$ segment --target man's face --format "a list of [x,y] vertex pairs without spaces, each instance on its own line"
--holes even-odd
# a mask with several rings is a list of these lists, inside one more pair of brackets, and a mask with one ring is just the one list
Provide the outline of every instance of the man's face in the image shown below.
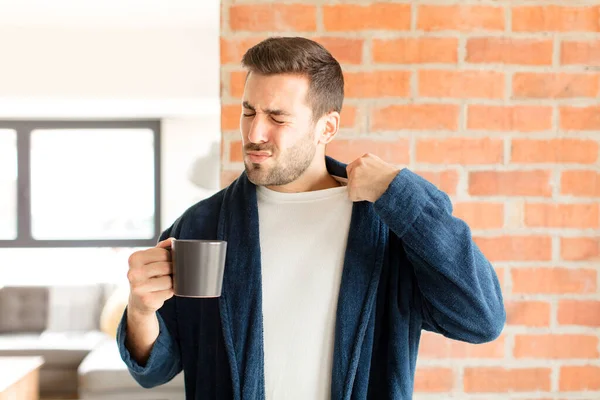
[[316,137],[311,108],[307,105],[306,100],[309,84],[308,79],[302,76],[283,74],[267,76],[254,73],[250,73],[246,82],[242,104],[241,127],[245,168],[250,181],[257,185],[268,186],[276,186],[288,184],[299,178],[314,160],[318,141]]

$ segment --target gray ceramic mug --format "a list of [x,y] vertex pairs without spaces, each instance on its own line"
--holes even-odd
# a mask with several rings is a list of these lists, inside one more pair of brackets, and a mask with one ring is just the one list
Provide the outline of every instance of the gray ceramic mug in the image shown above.
[[225,264],[227,245],[227,241],[211,240],[185,240],[173,239],[171,249],[173,268],[173,287],[175,295],[183,297],[212,298],[221,296],[222,284]]

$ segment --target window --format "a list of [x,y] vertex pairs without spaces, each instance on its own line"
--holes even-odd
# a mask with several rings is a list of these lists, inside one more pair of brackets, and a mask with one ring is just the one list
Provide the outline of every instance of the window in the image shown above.
[[17,238],[17,142],[16,131],[8,129],[0,129],[0,240],[13,240]]
[[155,121],[0,121],[0,247],[129,247],[154,246],[160,234],[160,122]]

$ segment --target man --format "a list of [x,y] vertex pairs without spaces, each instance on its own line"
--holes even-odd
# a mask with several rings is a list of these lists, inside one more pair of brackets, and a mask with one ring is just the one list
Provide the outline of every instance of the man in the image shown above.
[[[270,38],[249,49],[241,61],[248,71],[242,106],[241,125],[245,172],[225,190],[189,208],[174,225],[164,232],[157,247],[132,254],[129,261],[130,299],[117,336],[121,354],[135,379],[146,388],[166,383],[184,369],[187,399],[411,399],[421,329],[427,329],[464,342],[479,343],[495,340],[504,326],[505,314],[501,290],[493,268],[473,242],[467,224],[451,215],[452,209],[448,196],[406,168],[400,170],[373,155],[366,155],[347,165],[325,156],[325,147],[338,133],[343,97],[343,79],[340,65],[323,46],[303,38]],[[171,237],[186,239],[217,239],[229,241],[222,296],[218,299],[197,299],[173,297],[169,249]]]

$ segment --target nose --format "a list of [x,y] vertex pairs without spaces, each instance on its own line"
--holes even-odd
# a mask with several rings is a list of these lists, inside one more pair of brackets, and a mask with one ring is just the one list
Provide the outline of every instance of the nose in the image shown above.
[[268,125],[261,116],[257,114],[253,118],[249,128],[248,137],[249,142],[254,143],[264,143],[268,141]]

